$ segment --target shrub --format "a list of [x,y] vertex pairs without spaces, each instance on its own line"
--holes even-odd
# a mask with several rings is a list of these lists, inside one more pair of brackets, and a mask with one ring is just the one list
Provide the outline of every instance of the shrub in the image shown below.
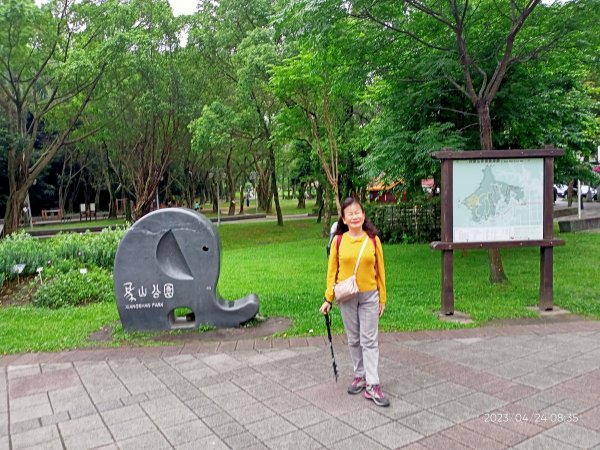
[[71,271],[79,270],[82,265],[79,261],[72,259],[58,259],[54,260],[49,260],[47,265],[44,269],[41,275],[44,280],[53,278],[61,274],[67,273]]
[[61,233],[52,239],[53,254],[56,258],[71,259],[75,259],[86,265],[93,265],[109,269],[113,269],[115,255],[119,244],[128,228],[126,227],[117,227],[115,228],[105,228],[99,233]]
[[112,270],[117,249],[120,242],[129,226],[122,227],[106,228],[99,233],[60,233],[55,237],[43,240],[35,238],[23,231],[0,240],[0,288],[3,284],[3,281],[13,279],[17,276],[13,269],[16,264],[26,264],[21,275],[28,275],[35,274],[38,267],[43,267],[45,277],[58,271],[67,272],[82,265],[91,265]]
[[440,203],[438,198],[425,202],[415,202],[390,205],[368,204],[363,205],[368,217],[377,228],[382,241],[390,243],[420,243],[429,242],[440,239],[441,222]]
[[39,287],[33,298],[33,305],[40,307],[58,308],[69,306],[76,306],[96,302],[104,302],[115,301],[113,290],[113,279],[112,275],[108,270],[95,267],[87,268],[87,273],[81,273],[79,269],[74,270],[64,273],[59,273],[55,276],[47,281]]
[[24,231],[6,237],[0,241],[0,271],[6,280],[16,278],[17,275],[12,268],[17,264],[26,264],[21,275],[35,274],[37,267],[44,266],[48,259],[48,252],[46,244],[38,239],[33,238]]

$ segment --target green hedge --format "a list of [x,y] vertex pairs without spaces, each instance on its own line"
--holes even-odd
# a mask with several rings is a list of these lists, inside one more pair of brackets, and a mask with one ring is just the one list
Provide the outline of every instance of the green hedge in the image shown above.
[[89,264],[112,270],[117,249],[119,244],[128,228],[126,227],[117,227],[115,228],[105,228],[99,233],[62,233],[51,239],[51,252],[55,258],[71,260],[72,259],[79,261],[84,264]]
[[42,240],[33,238],[27,233],[21,232],[21,233],[10,235],[0,240],[0,279],[8,280],[17,278],[17,274],[13,268],[18,264],[25,264],[21,276],[35,274],[37,268],[46,266],[49,258],[49,253],[47,250],[47,246]]
[[89,266],[107,269],[112,272],[116,252],[119,244],[128,227],[104,228],[101,233],[61,233],[52,238],[44,239],[37,239],[24,232],[12,235],[0,240],[0,288],[4,281],[14,279],[17,275],[13,268],[18,264],[25,264],[21,276],[36,274],[37,269],[41,267],[43,271],[43,276],[49,276],[48,271],[52,272],[55,266],[61,267],[67,265],[60,272],[65,273],[74,268]]
[[380,238],[386,243],[425,243],[440,239],[441,223],[440,200],[436,198],[427,202],[404,203],[391,205],[383,204],[368,204],[364,205],[367,215],[371,221],[378,229]]
[[105,269],[95,267],[71,270],[65,273],[59,273],[48,281],[40,285],[34,295],[33,300],[33,305],[39,307],[59,308],[69,306],[78,306],[91,303],[114,301],[113,284],[113,280],[112,273]]

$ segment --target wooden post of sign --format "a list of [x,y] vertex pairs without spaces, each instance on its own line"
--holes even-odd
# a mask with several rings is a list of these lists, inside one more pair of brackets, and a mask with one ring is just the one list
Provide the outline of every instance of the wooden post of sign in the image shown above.
[[[540,246],[540,291],[539,310],[553,310],[553,246]],[[543,240],[553,240],[553,190],[554,168],[553,157],[544,157],[544,180],[543,213]]]
[[[442,160],[441,177],[442,200],[441,207],[441,240],[444,242],[453,242],[453,172],[452,167],[453,161],[449,159]],[[442,251],[442,287],[441,291],[442,301],[442,314],[447,315],[454,315],[454,295],[453,272],[453,254],[454,250],[450,248]]]

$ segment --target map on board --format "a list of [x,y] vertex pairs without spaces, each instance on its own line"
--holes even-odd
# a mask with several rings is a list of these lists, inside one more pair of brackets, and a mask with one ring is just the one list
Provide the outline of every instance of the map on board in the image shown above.
[[454,160],[453,165],[453,242],[480,242],[543,239],[543,158],[533,159],[492,159]]

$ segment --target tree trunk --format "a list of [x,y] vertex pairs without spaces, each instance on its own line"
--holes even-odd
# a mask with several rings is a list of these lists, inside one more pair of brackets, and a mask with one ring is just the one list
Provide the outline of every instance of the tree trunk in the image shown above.
[[258,204],[261,209],[268,213],[271,211],[271,194],[269,180],[269,176],[270,172],[267,170],[262,171],[257,168],[258,179],[257,180],[256,193],[258,197]]
[[186,206],[191,209],[194,209],[195,198],[195,194],[196,178],[190,167],[185,167],[184,172],[185,170],[185,185],[183,189]]
[[242,215],[244,214],[245,200],[244,189],[244,185],[241,185],[240,188],[239,195],[240,209],[239,214]]
[[322,183],[319,183],[317,187],[316,194],[316,201],[315,203],[318,208],[318,212],[317,223],[321,223],[324,210],[323,185]]
[[234,216],[236,211],[235,198],[236,193],[235,186],[235,182],[234,177],[232,171],[232,167],[231,160],[233,151],[230,147],[227,157],[225,167],[225,174],[227,182],[227,191],[229,203],[228,216]]
[[490,116],[489,104],[485,101],[481,100],[477,108],[479,122],[480,136],[480,144],[482,150],[493,150],[491,117]]
[[66,193],[66,189],[63,184],[62,181],[59,186],[58,208],[64,210],[62,211],[66,211],[66,197],[65,199]]
[[298,201],[297,208],[300,209],[305,209],[306,207],[306,182],[302,181],[301,181],[299,185],[298,194]]
[[11,191],[6,204],[6,210],[4,218],[4,225],[2,229],[2,236],[4,237],[17,232],[19,228],[19,223],[21,212],[27,193],[27,189],[23,186],[21,188],[15,191]]
[[132,218],[136,221],[149,213],[153,211],[153,204],[155,199],[155,195],[147,195],[142,198],[136,198],[136,202],[132,211]]
[[213,178],[213,182],[211,185],[212,208],[212,213],[217,213],[217,212],[220,206],[220,202],[218,198],[219,195],[220,197],[220,189],[218,189],[218,182],[214,176]]
[[233,199],[230,199],[228,211],[228,216],[232,216],[235,215],[236,210],[235,199],[235,190],[232,194],[234,197]]
[[125,213],[126,221],[131,222],[133,222],[132,212],[131,201],[129,197],[127,197],[125,205]]
[[115,202],[115,196],[114,191],[110,182],[108,182],[106,187],[107,187],[108,192],[109,196],[109,203],[108,218],[111,219],[116,219],[117,217],[117,210]]
[[574,194],[573,190],[574,184],[574,180],[572,180],[568,182],[567,193],[568,207],[571,207],[573,202]]
[[191,181],[186,188],[184,192],[185,192],[185,196],[186,206],[191,209],[194,209],[195,197],[195,190]]
[[[73,172],[74,154],[73,150],[67,150],[64,156],[58,192],[59,194],[59,202],[58,207],[65,213],[69,210],[75,212],[79,209],[69,208],[67,206],[67,200],[71,197],[71,203],[74,203],[73,195],[68,194],[74,179],[78,176],[78,184],[76,185],[75,194],[81,180],[85,180],[83,170],[85,164],[81,163],[75,173]],[[87,204],[87,197],[86,202]]]
[[105,159],[101,165],[103,180],[109,195],[109,202],[108,219],[117,219],[117,209],[115,195],[111,179],[110,172],[111,165],[109,152],[107,146],[103,142],[103,147]]
[[[480,129],[480,142],[482,150],[493,150],[491,120],[489,108],[489,104],[482,100],[477,107]],[[488,249],[489,275],[489,279],[492,284],[507,282],[507,278],[504,271],[500,250],[497,248]]]
[[328,182],[325,186],[325,190],[323,198],[323,207],[324,215],[322,223],[323,226],[321,235],[328,238],[330,235],[332,212],[331,204],[332,206],[332,188]]
[[235,197],[236,192],[234,188],[234,184],[233,177],[228,171],[227,177],[228,181],[229,204],[228,215],[231,216],[235,215],[236,210]]
[[[60,177],[58,192],[59,196],[58,201],[58,208],[66,212],[66,199],[69,185],[70,185],[72,177],[72,163],[68,150],[63,157],[62,171]],[[70,163],[68,179],[66,176],[67,165],[68,161]]]
[[277,217],[277,222],[278,226],[283,226],[283,218],[279,200],[277,185],[276,175],[275,156],[274,151],[272,146],[269,146],[269,160],[271,168],[271,188],[273,195]]

